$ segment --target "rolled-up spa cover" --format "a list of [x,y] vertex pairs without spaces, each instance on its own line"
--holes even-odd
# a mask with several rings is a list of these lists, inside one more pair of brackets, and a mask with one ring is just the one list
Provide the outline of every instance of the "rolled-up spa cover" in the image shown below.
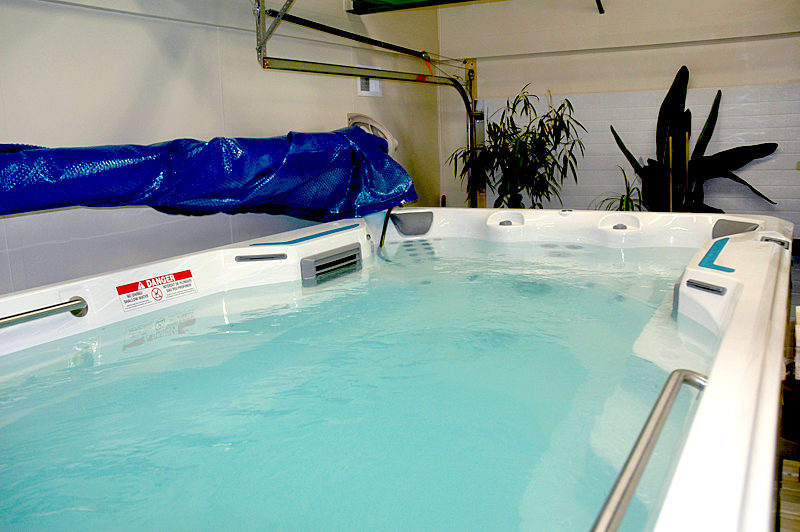
[[168,213],[199,215],[217,213],[263,212],[289,215],[309,220],[324,221],[363,216],[416,199],[416,193],[408,173],[386,153],[387,141],[355,127],[327,133],[291,133],[287,136],[263,139],[247,138],[215,138],[207,142],[190,139],[179,139],[147,146],[133,145],[51,149],[17,144],[0,144],[0,215],[4,215],[72,206],[104,207],[134,205],[149,206]]

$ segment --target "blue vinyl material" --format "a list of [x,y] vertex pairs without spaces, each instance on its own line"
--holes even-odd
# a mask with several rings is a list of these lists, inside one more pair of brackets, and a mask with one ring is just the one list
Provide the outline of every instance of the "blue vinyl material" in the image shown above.
[[190,139],[179,139],[147,146],[133,145],[51,149],[19,144],[0,144],[0,215],[4,215],[74,206],[105,207],[132,205],[149,206],[168,213],[198,215],[217,213],[261,212],[288,215],[310,220],[325,221],[364,216],[414,200],[417,196],[409,174],[386,153],[386,141],[356,126],[327,133],[291,133],[284,137],[262,139],[248,138],[215,138],[207,142]]

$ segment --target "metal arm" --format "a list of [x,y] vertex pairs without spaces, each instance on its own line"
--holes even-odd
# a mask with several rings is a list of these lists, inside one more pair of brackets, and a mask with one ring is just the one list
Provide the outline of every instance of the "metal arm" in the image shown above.
[[[286,13],[294,0],[287,0],[280,12],[265,9],[264,0],[256,0],[254,12],[256,18],[257,48],[262,67],[266,69],[356,77],[365,77],[388,80],[453,86],[459,94],[465,106],[467,121],[466,128],[469,152],[474,153],[477,144],[476,135],[476,120],[473,103],[463,86],[454,78],[405,72],[390,71],[361,67],[304,61],[282,58],[270,57],[266,56],[266,44],[280,21],[283,19],[290,22],[345,38],[399,52],[429,61],[428,54],[424,52],[419,52],[366,37],[290,15]],[[276,17],[269,29],[265,29],[265,20],[267,16]]]
[[396,71],[391,71],[352,66],[313,62],[271,57],[262,57],[262,68],[268,69],[312,73],[357,77],[365,77],[398,81],[452,86],[459,94],[465,106],[467,115],[467,125],[468,149],[472,152],[476,149],[475,115],[472,111],[472,104],[468,95],[463,86],[454,78]]
[[469,113],[471,104],[469,97],[464,88],[455,78],[414,73],[376,69],[365,67],[357,67],[345,65],[331,64],[272,57],[263,57],[262,68],[267,69],[345,76],[356,77],[365,77],[390,80],[451,86],[457,90]]

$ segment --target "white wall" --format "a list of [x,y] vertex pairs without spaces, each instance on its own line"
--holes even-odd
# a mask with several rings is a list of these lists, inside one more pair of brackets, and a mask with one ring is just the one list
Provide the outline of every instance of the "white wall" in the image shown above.
[[683,63],[693,70],[695,87],[786,83],[798,81],[800,31],[800,11],[797,0],[673,0],[669,2],[642,2],[638,0],[607,0],[603,2],[606,12],[601,16],[592,0],[572,0],[550,1],[507,0],[439,9],[441,53],[450,57],[478,57],[480,98],[506,97],[517,92],[525,83],[533,82],[535,90],[573,93],[657,89],[663,87],[663,68],[674,72]]
[[[120,144],[147,144],[183,137],[206,140],[216,136],[261,137],[283,135],[290,131],[326,131],[346,126],[347,112],[367,113],[387,125],[401,141],[396,157],[412,176],[423,205],[436,203],[439,190],[437,91],[434,86],[388,82],[383,83],[383,98],[357,97],[356,79],[261,70],[255,49],[255,25],[250,0],[82,0],[74,2],[35,0],[1,0],[0,5],[0,143],[27,143],[51,147]],[[193,217],[167,216],[146,208],[72,209],[0,218],[0,294],[268,234],[304,224],[291,218],[256,215]],[[291,13],[412,48],[438,51],[437,12],[429,10],[367,17],[347,16],[340,1],[298,0]],[[392,69],[425,72],[420,62],[337,39],[315,31],[283,24],[268,46],[269,55],[353,65],[362,64]]]
[[[605,94],[641,91],[666,91],[679,67],[686,64],[691,72],[690,89],[721,89],[762,85],[778,87],[800,82],[800,9],[797,0],[735,0],[648,2],[633,0],[604,0],[605,14],[598,14],[595,3],[589,0],[568,0],[545,2],[503,1],[439,9],[441,54],[453,57],[476,57],[478,66],[478,97],[484,99],[513,97],[526,83],[531,83],[531,91],[542,96],[550,89],[556,95]],[[441,161],[463,142],[463,133],[458,106],[442,102]],[[459,183],[453,179],[451,168],[442,168],[441,191],[453,199],[466,197]],[[767,122],[762,130],[781,129],[780,122]],[[765,140],[781,141],[779,130],[774,139],[766,135]],[[791,190],[787,199],[794,199],[798,195]],[[617,164],[626,164],[620,153]],[[780,113],[796,110],[796,104]],[[654,116],[650,127],[656,128]]]

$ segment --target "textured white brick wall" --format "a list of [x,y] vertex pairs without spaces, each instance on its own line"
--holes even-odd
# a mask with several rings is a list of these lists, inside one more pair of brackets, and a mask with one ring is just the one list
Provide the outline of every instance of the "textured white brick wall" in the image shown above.
[[[800,84],[723,88],[719,118],[707,154],[742,145],[764,142],[777,142],[779,146],[775,154],[752,163],[736,173],[779,204],[774,206],[760,199],[743,186],[726,179],[711,180],[706,186],[706,203],[730,213],[749,213],[776,216],[795,223],[795,236],[800,235],[800,172],[797,168],[800,157]],[[635,175],[614,141],[609,129],[612,123],[633,154],[644,159],[655,156],[655,128],[659,108],[666,92],[666,88],[658,91],[622,92],[595,94],[553,95],[555,103],[566,97],[574,104],[576,117],[588,130],[582,137],[586,146],[585,157],[579,163],[578,184],[566,183],[562,195],[564,207],[576,209],[596,208],[598,200],[623,190],[622,174],[616,166],[622,166],[630,178]],[[707,116],[717,89],[689,89],[686,107],[692,111],[692,135],[689,146],[692,150]],[[506,103],[502,98],[484,101],[489,116]],[[556,201],[551,207],[560,208]]]

